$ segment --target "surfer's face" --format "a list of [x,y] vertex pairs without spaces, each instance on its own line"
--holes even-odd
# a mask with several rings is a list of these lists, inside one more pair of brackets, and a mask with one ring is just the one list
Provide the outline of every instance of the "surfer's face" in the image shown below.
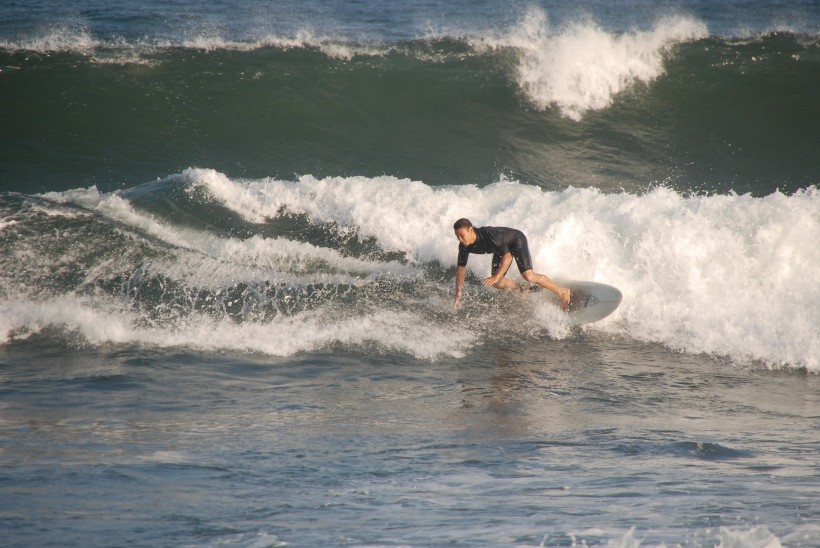
[[470,245],[475,242],[477,236],[474,229],[471,227],[466,227],[464,228],[460,228],[455,230],[456,237],[460,243],[466,246]]

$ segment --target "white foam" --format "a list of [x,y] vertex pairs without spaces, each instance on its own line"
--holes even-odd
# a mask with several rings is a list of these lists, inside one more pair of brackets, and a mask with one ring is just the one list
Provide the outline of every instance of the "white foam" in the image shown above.
[[20,50],[44,53],[61,52],[70,52],[87,53],[100,46],[101,42],[93,37],[88,29],[71,25],[58,25],[43,30],[30,37],[21,39],[16,41],[0,40],[0,49],[15,51]]
[[542,111],[554,105],[567,118],[579,121],[586,112],[608,108],[617,95],[638,83],[649,83],[664,74],[663,59],[675,44],[705,38],[708,34],[706,25],[692,17],[674,16],[662,18],[649,31],[635,30],[623,34],[608,32],[591,20],[578,21],[557,29],[551,28],[546,14],[542,9],[534,7],[528,10],[517,26],[500,34],[474,38],[474,47],[495,49],[512,48],[518,52],[518,64],[515,70],[515,80],[521,91],[531,104]]
[[758,525],[750,528],[736,527],[719,527],[719,537],[720,541],[715,548],[783,548],[779,538],[770,532],[766,526],[762,525]]
[[[814,187],[789,196],[777,192],[764,198],[734,195],[687,197],[662,187],[645,194],[604,194],[593,189],[570,189],[560,192],[549,192],[506,180],[482,189],[472,186],[430,187],[418,182],[387,177],[314,178],[306,175],[295,181],[266,180],[238,182],[210,170],[188,170],[185,175],[191,183],[204,188],[226,206],[257,223],[284,210],[307,215],[314,222],[334,222],[356,230],[361,237],[375,237],[384,249],[404,252],[413,261],[453,265],[457,245],[451,230],[453,221],[465,215],[479,225],[514,226],[527,232],[536,269],[555,277],[600,281],[620,287],[626,298],[616,314],[595,325],[599,329],[625,332],[640,340],[660,342],[681,350],[727,356],[735,361],[760,360],[772,366],[801,366],[820,371],[820,338],[815,327],[820,324],[820,267],[820,192]],[[486,276],[487,261],[476,255],[468,265],[478,276]]]
[[130,334],[134,331],[128,315],[119,310],[110,309],[104,312],[94,306],[89,306],[82,298],[67,296],[40,302],[25,301],[10,299],[0,301],[0,342],[7,342],[13,339],[25,338],[52,325],[60,326],[70,332],[82,333],[83,338],[93,344],[116,343],[128,343]]
[[0,343],[26,338],[50,326],[60,326],[65,332],[78,334],[77,344],[140,344],[162,348],[184,347],[207,351],[226,350],[262,353],[275,356],[291,356],[298,353],[322,350],[337,344],[355,347],[370,345],[382,350],[404,352],[423,359],[435,359],[442,355],[461,356],[475,340],[469,335],[455,340],[447,330],[432,324],[414,312],[377,309],[354,312],[322,309],[288,316],[280,315],[265,323],[237,323],[225,318],[216,319],[205,314],[195,314],[174,325],[147,325],[137,313],[117,301],[74,296],[66,296],[42,302],[7,300],[0,301]]

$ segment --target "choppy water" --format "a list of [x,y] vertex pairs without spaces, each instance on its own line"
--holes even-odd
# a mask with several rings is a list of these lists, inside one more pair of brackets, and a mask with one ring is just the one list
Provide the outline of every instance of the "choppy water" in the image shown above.
[[[813,2],[588,3],[570,7],[547,3],[250,3],[238,1],[215,4],[18,3],[0,5],[0,507],[0,531],[8,545],[237,545],[818,546],[820,313],[820,126],[820,8]],[[514,226],[527,232],[536,269],[555,277],[602,281],[621,288],[625,300],[613,317],[578,330],[542,294],[504,295],[479,286],[489,264],[474,257],[463,306],[453,312],[454,219],[467,216],[479,225]]]

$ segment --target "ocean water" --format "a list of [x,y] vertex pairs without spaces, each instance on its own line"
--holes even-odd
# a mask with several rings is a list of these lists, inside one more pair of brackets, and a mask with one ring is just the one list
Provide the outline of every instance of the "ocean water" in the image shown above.
[[[133,2],[10,0],[0,3],[0,537],[4,546],[702,546],[739,547],[820,546],[820,5],[815,1],[477,1]],[[527,233],[536,269],[558,279],[595,280],[621,288],[625,300],[610,318],[578,329],[542,292],[514,296],[482,287],[490,259],[473,255],[461,308],[452,309],[457,244],[451,226],[461,216],[481,225],[514,226]]]

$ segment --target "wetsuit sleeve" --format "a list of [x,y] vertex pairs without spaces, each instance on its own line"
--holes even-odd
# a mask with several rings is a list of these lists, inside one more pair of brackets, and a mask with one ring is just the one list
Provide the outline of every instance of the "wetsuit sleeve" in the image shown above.
[[459,250],[458,255],[457,266],[462,266],[462,267],[466,266],[469,256],[469,252],[463,244],[459,244]]

